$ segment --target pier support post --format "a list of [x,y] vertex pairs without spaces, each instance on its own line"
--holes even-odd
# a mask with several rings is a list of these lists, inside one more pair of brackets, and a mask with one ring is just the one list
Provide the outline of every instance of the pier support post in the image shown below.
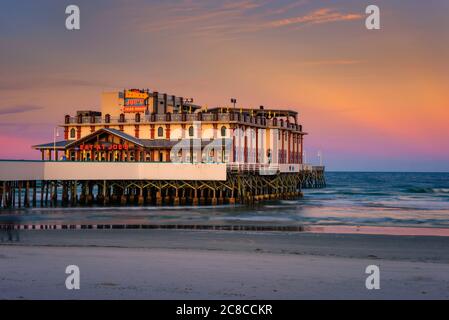
[[104,191],[104,185],[98,183],[97,186],[97,190],[96,203],[99,205],[103,205],[104,203],[105,192]]
[[37,206],[37,180],[36,180],[34,181],[33,181],[32,185],[33,189],[32,202],[32,206],[35,207]]
[[112,193],[111,198],[113,203],[116,204],[118,200],[118,187],[114,186],[112,188]]
[[179,191],[177,187],[175,190],[175,195],[173,200],[173,204],[176,206],[178,206],[180,204]]
[[24,207],[28,208],[29,207],[30,207],[29,195],[30,187],[30,181],[26,181],[25,186],[25,192]]
[[10,187],[9,185],[10,190],[9,195],[10,198],[9,203],[9,207],[15,207],[15,194],[16,182],[10,182]]
[[67,183],[66,181],[62,181],[62,206],[66,206],[68,203],[68,190]]
[[202,205],[206,204],[205,203],[205,197],[204,195],[205,191],[206,190],[202,189],[198,191],[200,192],[199,203]]
[[40,207],[43,207],[44,205],[44,193],[45,181],[41,180],[40,183],[41,181],[40,190]]
[[5,206],[3,207],[7,208],[10,207],[11,203],[11,182],[6,182],[6,189],[7,191],[5,199]]
[[18,207],[21,208],[21,204],[22,188],[22,181],[18,181]]
[[49,181],[45,181],[45,206],[48,206],[49,190]]
[[79,203],[82,205],[85,205],[86,203],[86,198],[87,190],[86,181],[82,181],[81,184],[81,191],[79,199]]
[[14,197],[13,188],[13,182],[10,181],[8,184],[7,189],[8,189],[7,206],[7,207],[11,207],[13,203],[13,195]]
[[187,190],[183,188],[179,190],[180,194],[180,203],[181,205],[185,205],[187,201],[186,196],[186,194]]
[[106,206],[110,205],[110,198],[109,194],[105,194],[104,198],[103,199],[103,205]]
[[71,182],[71,206],[76,206],[78,201],[77,197],[77,181],[75,180]]
[[88,181],[87,183],[86,181],[87,186],[87,190],[86,203],[88,205],[92,205],[93,203],[93,186],[92,182]]
[[215,189],[213,192],[213,197],[211,199],[211,203],[212,205],[216,205],[218,204],[218,200],[215,194]]
[[16,196],[15,192],[16,190],[17,182],[13,181],[15,182],[12,182],[12,188],[11,195],[12,199],[11,204],[12,202],[12,206],[14,209],[16,202]]
[[162,206],[162,201],[161,190],[159,189],[157,189],[156,194],[156,205],[160,206],[161,204]]
[[7,201],[6,192],[7,192],[6,187],[7,183],[4,181],[3,180],[2,187],[2,204],[3,208],[7,208],[7,203],[6,203]]
[[57,181],[53,181],[52,184],[52,194],[51,198],[52,206],[56,207],[57,203],[57,194],[58,196],[57,189]]
[[143,187],[140,187],[139,190],[138,200],[138,204],[139,206],[144,205]]
[[124,206],[127,204],[127,195],[125,194],[125,190],[123,190],[123,192],[120,198],[120,203],[123,207]]
[[107,186],[107,182],[105,179],[103,182],[103,189],[102,187],[103,195],[103,205],[105,206],[109,205],[110,200],[109,197],[109,187]]
[[165,194],[164,201],[167,205],[170,201],[170,189],[168,186],[165,190]]
[[145,192],[146,190],[145,197],[145,202],[146,204],[150,204],[152,203],[152,199],[151,188],[147,186]]
[[193,196],[192,203],[193,205],[197,206],[199,202],[198,197],[198,191],[196,188],[193,192]]
[[217,192],[216,196],[217,194],[217,204],[223,204],[223,190],[219,189],[218,188],[216,192]]

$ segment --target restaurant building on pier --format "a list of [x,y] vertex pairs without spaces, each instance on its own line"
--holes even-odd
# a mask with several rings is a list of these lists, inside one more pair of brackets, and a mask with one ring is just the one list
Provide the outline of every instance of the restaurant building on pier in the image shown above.
[[42,160],[97,161],[115,162],[119,161],[132,162],[172,162],[180,157],[171,153],[176,145],[186,148],[186,144],[191,144],[192,148],[201,145],[201,153],[187,149],[181,161],[194,162],[218,162],[241,165],[248,164],[266,165],[270,163],[289,164],[302,164],[304,133],[298,121],[297,111],[278,109],[267,109],[262,106],[256,109],[244,108],[210,108],[202,107],[180,97],[146,90],[124,90],[124,91],[102,93],[101,111],[78,111],[75,116],[66,115],[61,125],[64,129],[64,140],[33,146],[42,153]]
[[[0,161],[1,201],[3,207],[14,206],[15,202],[25,206],[38,202],[36,192],[40,188],[40,205],[58,203],[58,188],[63,189],[60,203],[64,205],[91,204],[173,204],[188,203],[192,204],[250,202],[269,199],[290,198],[302,195],[301,187],[324,187],[324,167],[312,166],[303,163],[304,132],[296,111],[282,108],[268,108],[261,106],[257,108],[216,107],[212,108],[195,104],[193,100],[143,89],[131,89],[102,93],[100,110],[80,110],[74,115],[66,115],[60,125],[63,129],[63,139],[32,146],[41,153],[41,161]],[[29,193],[33,194],[31,203]]]

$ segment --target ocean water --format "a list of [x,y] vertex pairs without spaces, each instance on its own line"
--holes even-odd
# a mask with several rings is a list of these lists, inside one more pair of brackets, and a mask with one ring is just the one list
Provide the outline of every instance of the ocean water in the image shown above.
[[0,210],[0,223],[11,222],[19,224],[161,224],[268,225],[333,225],[372,226],[416,226],[449,228],[449,173],[374,173],[352,172],[326,172],[327,187],[322,189],[305,189],[303,199],[271,201],[251,206],[240,205],[234,206],[227,205],[195,207],[187,206],[169,207],[107,207],[49,208],[36,208],[16,210]]

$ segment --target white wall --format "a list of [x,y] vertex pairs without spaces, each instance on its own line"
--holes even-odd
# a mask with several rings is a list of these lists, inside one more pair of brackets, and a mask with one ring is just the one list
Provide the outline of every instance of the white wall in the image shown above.
[[68,162],[64,161],[56,162],[26,161],[0,161],[0,181],[29,180],[142,180],[146,179],[151,180],[205,180],[226,181],[226,164],[219,163],[214,164],[171,163],[139,163],[105,162]]

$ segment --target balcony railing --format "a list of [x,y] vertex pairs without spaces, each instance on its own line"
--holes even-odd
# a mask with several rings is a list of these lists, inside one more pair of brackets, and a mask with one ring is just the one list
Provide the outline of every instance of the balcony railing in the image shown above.
[[185,114],[175,113],[173,114],[162,114],[144,115],[140,117],[140,119],[135,118],[117,117],[85,116],[65,117],[65,124],[88,124],[92,125],[101,124],[133,123],[137,124],[142,123],[167,122],[187,122],[200,121],[211,122],[215,121],[222,122],[228,122],[232,121],[241,123],[259,125],[270,127],[284,128],[302,132],[302,128],[300,125],[277,119],[270,119],[239,114],[221,113],[216,114],[210,113],[201,113]]

